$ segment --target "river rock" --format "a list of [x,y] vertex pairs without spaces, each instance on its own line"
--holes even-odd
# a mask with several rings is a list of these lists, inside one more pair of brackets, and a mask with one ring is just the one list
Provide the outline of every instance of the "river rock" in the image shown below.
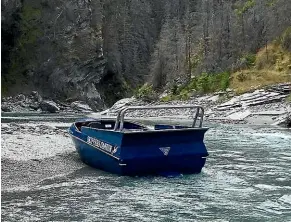
[[291,113],[289,113],[288,117],[287,115],[286,124],[287,128],[291,128]]
[[46,112],[55,113],[59,111],[60,109],[54,101],[44,100],[40,103],[40,106],[41,110]]
[[109,109],[113,111],[114,110],[118,110],[127,105],[128,105],[132,104],[135,100],[135,98],[124,98],[126,99],[122,99],[116,102],[116,103]]
[[10,106],[6,104],[2,104],[1,106],[1,110],[4,112],[12,112],[12,110]]
[[42,101],[42,97],[40,95],[37,91],[32,91],[31,94],[31,98],[36,102],[41,102]]
[[83,112],[92,112],[92,110],[89,105],[82,101],[76,101],[71,103],[71,108],[75,110],[77,110]]
[[37,103],[33,103],[29,105],[30,108],[34,110],[39,110],[37,109],[41,106]]
[[20,94],[14,98],[18,101],[25,101],[26,97],[24,96],[26,95]]

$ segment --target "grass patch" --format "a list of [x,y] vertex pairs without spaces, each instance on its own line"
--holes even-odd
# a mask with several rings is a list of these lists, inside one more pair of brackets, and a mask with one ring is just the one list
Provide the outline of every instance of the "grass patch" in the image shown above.
[[287,82],[291,81],[291,52],[289,48],[291,44],[291,27],[289,27],[279,38],[270,44],[263,48],[257,53],[255,57],[250,57],[247,59],[253,66],[247,69],[235,72],[231,76],[230,87],[232,88],[239,94],[263,87],[272,84]]
[[[258,89],[271,84],[287,82],[289,79],[290,81],[290,75],[285,74],[281,72],[274,71],[268,70],[242,70],[244,71],[237,72],[233,74],[231,79],[230,88],[234,89],[236,93],[240,94],[257,89]],[[243,82],[240,76],[244,76]]]

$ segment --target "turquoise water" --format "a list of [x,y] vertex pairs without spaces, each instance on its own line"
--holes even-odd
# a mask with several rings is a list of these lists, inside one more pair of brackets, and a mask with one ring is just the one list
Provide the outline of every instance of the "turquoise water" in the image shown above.
[[[50,177],[22,187],[2,191],[2,221],[9,221],[291,221],[291,131],[263,126],[223,125],[213,125],[204,138],[210,155],[201,174],[187,175],[175,178],[155,177],[121,177],[91,168],[79,162],[77,154],[73,151],[60,157],[41,160],[39,164],[47,167],[62,168],[62,163],[66,161],[66,168],[76,169],[67,173],[63,170]],[[50,161],[50,166],[45,165],[42,161]],[[78,161],[78,167],[75,166]]]

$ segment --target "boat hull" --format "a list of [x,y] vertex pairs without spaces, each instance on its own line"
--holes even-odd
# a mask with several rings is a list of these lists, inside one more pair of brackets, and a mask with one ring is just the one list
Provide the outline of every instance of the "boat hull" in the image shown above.
[[85,127],[80,132],[73,124],[69,131],[82,161],[92,167],[116,174],[133,176],[138,175],[174,173],[190,174],[195,173],[200,173],[205,164],[208,154],[205,146],[203,142],[204,134],[207,129],[189,129],[152,131],[148,132],[135,132],[131,133],[99,130],[93,130]]

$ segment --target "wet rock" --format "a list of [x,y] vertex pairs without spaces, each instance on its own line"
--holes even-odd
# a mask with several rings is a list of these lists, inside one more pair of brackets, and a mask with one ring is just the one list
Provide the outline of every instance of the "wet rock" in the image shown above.
[[34,110],[38,110],[40,106],[38,103],[33,103],[29,105],[30,108]]
[[32,91],[31,93],[31,97],[33,100],[33,101],[37,102],[41,102],[42,101],[42,97],[40,95],[37,91]]
[[286,126],[287,128],[291,128],[291,111],[288,115],[287,113],[286,122]]
[[4,112],[12,112],[12,108],[10,106],[6,104],[2,104],[1,106],[1,110]]
[[25,95],[21,94],[20,94],[14,98],[19,101],[24,101],[26,99]]
[[40,106],[41,110],[46,112],[55,113],[59,111],[60,109],[54,101],[44,100],[40,103]]
[[18,104],[20,106],[24,108],[26,107],[26,105],[23,101],[19,101]]

